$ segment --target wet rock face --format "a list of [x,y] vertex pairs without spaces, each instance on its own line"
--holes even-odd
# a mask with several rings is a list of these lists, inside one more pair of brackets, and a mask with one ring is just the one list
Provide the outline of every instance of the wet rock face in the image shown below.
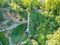
[[3,45],[2,41],[0,41],[0,45]]

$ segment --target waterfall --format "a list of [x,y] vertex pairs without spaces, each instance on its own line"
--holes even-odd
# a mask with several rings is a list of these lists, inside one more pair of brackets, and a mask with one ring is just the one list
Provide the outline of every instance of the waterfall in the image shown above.
[[28,16],[27,25],[27,29],[25,31],[29,39],[31,37],[29,29],[29,18],[30,12],[28,12],[27,18]]

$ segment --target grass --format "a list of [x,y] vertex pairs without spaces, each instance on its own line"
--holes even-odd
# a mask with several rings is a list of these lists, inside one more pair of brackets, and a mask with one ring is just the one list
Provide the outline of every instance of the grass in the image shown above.
[[0,34],[0,41],[2,41],[3,45],[9,45],[9,41],[8,40],[1,31]]
[[18,43],[20,41],[25,40],[26,37],[24,32],[26,28],[26,24],[22,24],[18,26],[12,30],[11,39],[12,37],[12,42],[14,43]]

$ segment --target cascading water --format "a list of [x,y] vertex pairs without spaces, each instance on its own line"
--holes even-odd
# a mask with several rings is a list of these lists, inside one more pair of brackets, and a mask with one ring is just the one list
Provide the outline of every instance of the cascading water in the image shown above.
[[27,29],[25,31],[29,39],[31,36],[29,29],[29,17],[30,13],[28,11],[28,17],[27,15],[28,19],[27,24]]

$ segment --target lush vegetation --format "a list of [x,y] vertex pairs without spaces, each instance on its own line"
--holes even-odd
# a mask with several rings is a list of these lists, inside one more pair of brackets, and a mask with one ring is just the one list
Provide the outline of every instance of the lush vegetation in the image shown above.
[[0,32],[0,41],[1,41],[3,45],[9,45],[9,41],[8,40],[4,35],[4,34]]
[[[41,44],[45,45],[47,38],[48,33],[49,34],[53,34],[54,32],[55,31],[56,31],[59,26],[59,25],[55,19],[56,18],[52,15],[50,15],[50,16],[46,14],[45,16],[45,14],[41,14],[41,13],[35,10],[34,10],[30,13],[33,15],[30,15],[31,20],[30,21],[30,28],[31,34],[33,37],[34,38],[39,38],[37,40],[39,41],[37,42],[43,43]],[[36,36],[36,35],[37,35],[38,36]],[[35,37],[34,37],[34,36],[35,36]]]
[[26,32],[24,32],[26,28],[26,24],[22,24],[13,29],[11,34],[12,40],[14,43],[17,43],[19,40],[20,42],[27,39],[24,38],[26,38],[25,33]]
[[52,0],[54,1],[50,0],[47,0],[46,3],[46,7],[45,5],[47,11],[48,9],[48,12],[52,12],[52,14],[56,15],[60,15],[60,7],[59,9],[60,5],[60,3],[59,5],[60,1],[58,0]]
[[[21,17],[26,19],[27,20],[28,20],[27,16],[29,15],[29,24],[30,22],[29,26],[29,30],[30,34],[26,34],[25,31],[27,27],[27,24],[22,24],[18,26],[11,31],[11,34],[12,42],[17,44],[18,42],[22,43],[21,42],[25,41],[26,43],[22,45],[60,45],[60,0],[52,0],[54,1],[50,0],[44,0],[46,1],[38,0],[7,0],[9,1],[5,0],[1,0],[3,1],[0,1],[0,6],[1,4],[0,8],[6,8],[10,7],[10,13],[16,13],[20,15]],[[3,19],[2,12],[1,10],[0,13],[1,17],[0,15],[0,21],[4,20]],[[32,44],[35,42],[37,44]],[[27,36],[31,35],[30,36],[30,37]],[[10,25],[9,22],[8,24]],[[4,39],[6,42],[5,38]],[[48,13],[45,13],[46,12]]]
[[[60,28],[58,28],[57,31],[56,31],[52,34],[48,34],[47,37],[48,40],[46,41],[47,45],[59,45],[60,43]],[[48,42],[49,42],[49,43],[48,44]],[[53,42],[53,43],[52,44],[52,42]]]
[[2,11],[0,9],[0,22],[4,19]]

